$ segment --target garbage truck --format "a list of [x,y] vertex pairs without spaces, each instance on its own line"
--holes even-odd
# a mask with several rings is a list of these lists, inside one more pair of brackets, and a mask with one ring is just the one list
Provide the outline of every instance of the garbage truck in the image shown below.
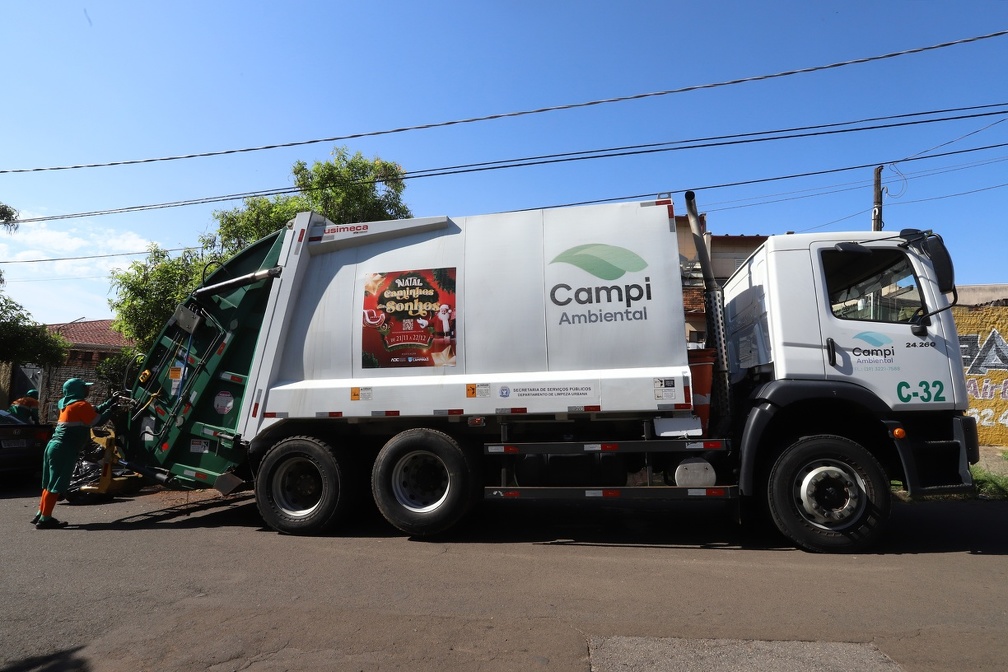
[[[543,209],[463,217],[432,217],[338,224],[307,211],[221,265],[179,306],[137,369],[118,439],[124,464],[172,488],[215,488],[224,494],[251,489],[266,525],[285,534],[331,531],[359,510],[355,498],[370,496],[388,523],[414,537],[441,534],[456,525],[480,500],[614,502],[622,506],[648,500],[725,502],[743,512],[760,512],[797,546],[811,551],[852,552],[878,542],[885,529],[897,481],[913,498],[971,491],[970,465],[980,458],[975,421],[966,414],[967,394],[950,304],[956,301],[952,260],[939,234],[918,230],[772,235],[723,284],[713,276],[693,192],[685,193],[686,217],[675,217],[672,196],[651,201]],[[687,220],[705,280],[706,347],[689,347],[677,228]]]

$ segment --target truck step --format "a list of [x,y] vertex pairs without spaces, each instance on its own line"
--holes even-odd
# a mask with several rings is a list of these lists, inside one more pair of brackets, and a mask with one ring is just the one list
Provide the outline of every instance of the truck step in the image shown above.
[[912,493],[912,497],[930,497],[947,495],[966,494],[972,494],[975,490],[974,485],[971,483],[967,484],[956,484],[919,487],[915,488]]
[[739,493],[738,485],[700,487],[668,486],[600,487],[484,487],[484,498],[490,500],[613,500],[617,499],[630,500],[664,500],[733,499],[738,497]]
[[695,438],[696,439],[662,439],[642,440],[574,442],[524,442],[493,443],[484,445],[484,453],[490,455],[522,455],[539,454],[574,455],[608,453],[686,452],[723,451],[729,448],[728,440]]

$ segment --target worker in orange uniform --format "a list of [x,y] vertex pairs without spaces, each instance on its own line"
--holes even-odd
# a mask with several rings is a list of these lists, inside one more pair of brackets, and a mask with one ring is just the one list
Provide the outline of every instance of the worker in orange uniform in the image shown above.
[[39,422],[39,394],[37,390],[33,388],[28,390],[24,396],[14,400],[7,411],[24,422],[38,424]]
[[56,519],[52,515],[56,503],[68,489],[78,454],[90,438],[91,427],[103,423],[114,408],[117,400],[113,397],[95,407],[86,401],[91,383],[87,383],[78,378],[72,378],[63,383],[63,396],[58,403],[60,413],[56,427],[44,453],[42,480],[43,488],[38,512],[32,520],[37,529],[53,529],[65,527],[67,523]]

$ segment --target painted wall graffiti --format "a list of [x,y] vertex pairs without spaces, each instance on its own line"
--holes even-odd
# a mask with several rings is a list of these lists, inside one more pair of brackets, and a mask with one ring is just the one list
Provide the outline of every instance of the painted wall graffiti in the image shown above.
[[954,307],[953,312],[959,334],[963,366],[966,376],[970,407],[968,412],[977,418],[980,443],[986,445],[1008,446],[1008,340],[1008,306],[983,306],[974,308],[966,307]]

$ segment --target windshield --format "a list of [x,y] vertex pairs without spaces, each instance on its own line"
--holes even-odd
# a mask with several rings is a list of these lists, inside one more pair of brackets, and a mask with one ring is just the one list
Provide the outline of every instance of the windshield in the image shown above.
[[884,250],[874,249],[869,255],[831,250],[823,250],[822,255],[831,310],[836,317],[843,319],[895,323],[909,323],[916,317],[925,313],[920,287],[907,255],[903,251],[888,249]]

